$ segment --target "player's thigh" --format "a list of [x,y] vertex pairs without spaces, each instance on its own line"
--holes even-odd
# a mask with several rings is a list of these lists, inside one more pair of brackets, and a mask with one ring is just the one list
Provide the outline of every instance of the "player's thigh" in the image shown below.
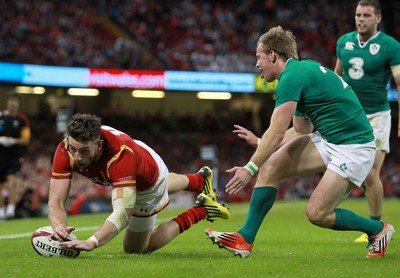
[[324,171],[326,166],[319,152],[308,135],[303,135],[291,140],[274,153],[270,158],[263,166],[260,172],[261,175],[266,179],[273,176],[279,179],[299,175],[307,175],[319,172]]
[[186,175],[174,173],[169,173],[168,176],[168,194],[171,194],[185,190],[187,187],[189,182],[189,178]]
[[154,215],[150,217],[136,217],[132,216],[128,225],[125,232],[123,243],[123,247],[125,252],[130,253],[147,253],[149,243],[152,232],[156,222],[157,215]]
[[139,232],[134,232],[127,229],[126,229],[123,242],[123,248],[125,252],[130,253],[135,253],[139,254],[143,253],[147,253],[148,245],[152,230],[145,231]]
[[13,173],[14,174],[8,174],[7,177],[7,183],[9,188],[13,188],[17,186],[20,179],[17,175]]

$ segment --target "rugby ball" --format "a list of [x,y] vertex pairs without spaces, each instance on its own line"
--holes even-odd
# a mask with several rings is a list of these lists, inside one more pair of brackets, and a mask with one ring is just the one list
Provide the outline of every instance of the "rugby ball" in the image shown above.
[[[48,237],[53,231],[52,226],[46,226],[38,229],[32,234],[31,239],[32,246],[37,253],[42,256],[49,257],[70,257],[70,258],[79,256],[80,252],[79,250],[70,249],[62,248],[59,241],[53,240],[49,240]],[[77,238],[71,233],[66,240],[73,240]]]

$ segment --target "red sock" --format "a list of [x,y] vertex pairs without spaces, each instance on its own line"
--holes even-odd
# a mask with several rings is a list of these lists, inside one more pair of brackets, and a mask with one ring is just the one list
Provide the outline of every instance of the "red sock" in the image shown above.
[[204,178],[200,175],[196,173],[197,174],[185,174],[189,179],[189,184],[185,190],[185,191],[189,191],[199,193],[201,192],[204,186]]
[[172,219],[173,220],[178,223],[180,232],[181,233],[190,228],[192,225],[197,223],[205,218],[207,214],[206,209],[203,207],[192,207],[185,212],[177,216],[176,218]]

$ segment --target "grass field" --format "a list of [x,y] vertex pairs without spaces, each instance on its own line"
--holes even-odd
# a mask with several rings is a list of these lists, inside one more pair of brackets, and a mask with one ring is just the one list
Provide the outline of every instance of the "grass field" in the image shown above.
[[[30,244],[30,234],[39,227],[48,225],[47,218],[41,218],[7,221],[0,222],[0,277],[173,277],[344,277],[397,277],[400,273],[400,234],[396,235],[389,247],[386,257],[381,259],[366,259],[367,250],[366,245],[352,242],[360,234],[356,232],[338,232],[316,227],[309,223],[304,215],[306,201],[278,201],[265,220],[257,237],[251,258],[241,259],[211,243],[205,236],[204,231],[208,226],[220,231],[236,231],[244,221],[247,210],[247,204],[231,204],[232,219],[227,221],[219,220],[213,223],[203,221],[181,235],[167,246],[149,255],[125,255],[121,248],[122,233],[108,244],[91,252],[84,252],[76,259],[42,257],[36,254]],[[70,217],[70,224],[78,228],[75,234],[82,239],[89,237],[106,218],[106,214],[91,214]],[[400,231],[400,200],[385,200],[384,207],[385,220],[391,223]],[[363,215],[367,215],[367,205],[365,200],[347,200],[341,205]],[[185,209],[168,209],[159,215],[159,220],[165,222]]]

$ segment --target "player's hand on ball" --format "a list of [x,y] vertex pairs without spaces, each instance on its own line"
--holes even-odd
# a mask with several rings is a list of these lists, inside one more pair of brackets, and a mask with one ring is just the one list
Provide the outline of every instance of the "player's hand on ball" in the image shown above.
[[74,240],[70,241],[61,242],[60,245],[60,246],[64,248],[73,249],[81,251],[83,250],[86,251],[91,251],[96,248],[96,244],[93,241],[89,240]]
[[[53,232],[53,228],[50,226],[46,226],[37,229],[31,236],[31,243],[33,248],[39,255],[47,257],[64,257],[73,258],[79,256],[80,252],[79,250],[70,249],[64,248],[60,246],[63,241],[52,240],[50,237]],[[64,240],[76,240],[76,236],[72,233]]]
[[241,189],[247,185],[251,178],[251,175],[248,170],[244,167],[235,167],[225,171],[229,173],[234,173],[234,177],[227,183],[225,191],[230,194],[235,194],[241,190]]
[[54,228],[53,231],[49,237],[50,240],[54,240],[61,241],[65,240],[71,232],[75,230],[75,227],[67,226],[63,224],[60,224]]

